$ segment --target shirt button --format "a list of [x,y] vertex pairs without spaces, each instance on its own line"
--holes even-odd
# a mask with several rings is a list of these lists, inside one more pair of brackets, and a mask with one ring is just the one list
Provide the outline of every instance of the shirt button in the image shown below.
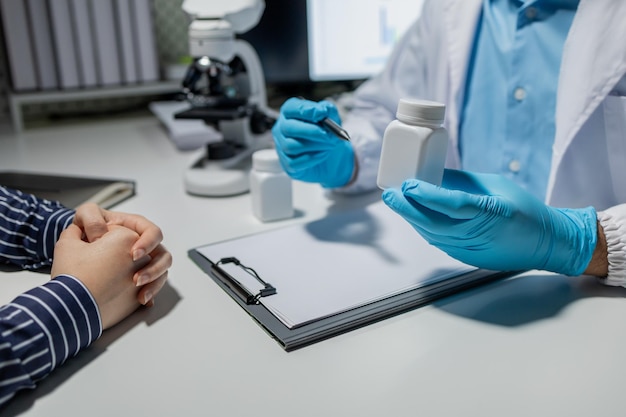
[[537,9],[533,7],[530,7],[526,9],[525,13],[526,17],[530,20],[534,20],[537,16]]
[[514,159],[515,160],[511,160],[509,164],[509,170],[512,172],[516,173],[520,171],[521,167],[521,165],[519,161]]
[[526,95],[526,92],[524,88],[519,87],[515,89],[514,93],[514,97],[517,101],[521,101],[525,99]]

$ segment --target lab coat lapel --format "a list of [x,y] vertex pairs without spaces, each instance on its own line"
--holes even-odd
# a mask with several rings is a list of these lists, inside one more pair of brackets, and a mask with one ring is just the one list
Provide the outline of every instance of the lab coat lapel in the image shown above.
[[626,23],[622,20],[626,13],[626,0],[581,0],[564,47],[557,97],[555,144],[553,148],[552,173],[548,188],[548,194],[552,191],[555,173],[558,169],[564,153],[582,126],[620,79],[626,70]]
[[480,15],[483,0],[445,0],[444,14],[446,29],[448,35],[448,64],[449,88],[446,106],[446,115],[451,149],[455,150],[454,161],[450,164],[454,166],[460,166],[460,159],[458,153],[458,132],[460,120],[460,110],[463,104],[467,71],[477,25]]

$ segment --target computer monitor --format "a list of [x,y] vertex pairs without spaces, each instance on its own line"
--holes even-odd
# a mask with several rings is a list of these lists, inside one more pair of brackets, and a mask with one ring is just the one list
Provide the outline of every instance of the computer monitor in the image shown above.
[[422,0],[307,0],[307,29],[309,78],[314,81],[365,79],[381,71],[395,44],[421,12]]
[[252,44],[259,55],[267,83],[280,84],[307,83],[321,81],[345,81],[366,79],[381,70],[395,43],[420,13],[422,0],[266,0],[265,11],[258,25],[240,37]]

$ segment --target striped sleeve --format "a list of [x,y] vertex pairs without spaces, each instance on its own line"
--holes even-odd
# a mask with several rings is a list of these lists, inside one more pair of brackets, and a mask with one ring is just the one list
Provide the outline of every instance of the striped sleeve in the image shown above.
[[0,186],[0,262],[14,264],[26,269],[35,269],[51,264],[54,246],[61,232],[73,221],[74,211],[63,206],[58,202],[39,199],[35,196],[5,187]]
[[100,336],[102,331],[101,320],[96,302],[83,284],[76,278],[62,274],[43,285],[22,294],[0,309],[0,406],[9,400],[18,390],[34,388],[37,381],[45,377],[58,366],[77,354]]

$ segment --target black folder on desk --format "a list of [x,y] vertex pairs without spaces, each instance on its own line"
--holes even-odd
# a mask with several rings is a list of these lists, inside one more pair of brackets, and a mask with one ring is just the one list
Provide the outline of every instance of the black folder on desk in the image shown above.
[[380,202],[360,209],[333,214],[316,221],[279,228],[256,234],[194,248],[188,252],[191,259],[203,270],[288,352],[412,309],[458,291],[511,274],[478,269],[455,260],[426,242],[399,216]]
[[19,190],[36,196],[43,199],[61,202],[65,207],[74,208],[86,202],[93,202],[106,209],[110,208],[131,197],[135,194],[135,183],[131,180],[108,178],[100,178],[27,172],[21,171],[2,171],[0,175],[0,185]]

